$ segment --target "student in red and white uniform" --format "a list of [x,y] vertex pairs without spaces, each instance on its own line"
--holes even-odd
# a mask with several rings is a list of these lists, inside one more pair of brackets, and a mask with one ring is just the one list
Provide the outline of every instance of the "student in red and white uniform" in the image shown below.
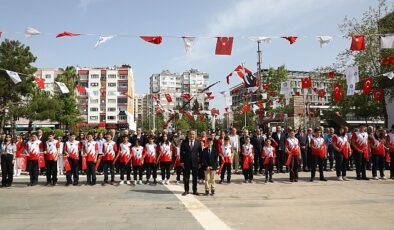
[[48,139],[45,144],[45,149],[44,153],[46,162],[46,180],[47,178],[46,186],[51,185],[55,186],[57,183],[57,161],[59,156],[58,151],[60,145],[59,141],[54,139],[54,133],[49,133],[48,138]]
[[85,143],[83,145],[83,153],[86,158],[87,167],[86,171],[87,179],[86,185],[95,185],[96,183],[96,165],[98,154],[98,143],[96,143],[93,139],[93,135],[92,133],[88,133],[86,137],[87,139]]
[[156,178],[157,180],[157,156],[158,158],[157,150],[157,146],[155,142],[154,141],[154,137],[150,136],[148,139],[148,144],[147,142],[145,146],[145,150],[146,156],[145,154],[145,159],[146,179],[146,181],[147,185],[150,181],[151,175],[153,179],[153,183],[155,184],[157,183]]
[[159,159],[158,159],[160,163],[162,182],[164,184],[169,184],[171,166],[172,162],[172,157],[175,153],[176,150],[174,145],[169,141],[168,136],[167,134],[163,134],[163,139],[158,148],[159,150]]
[[221,158],[221,162],[222,162],[219,169],[220,177],[220,182],[218,183],[222,184],[224,180],[224,176],[227,170],[227,183],[231,183],[231,172],[232,160],[232,156],[235,150],[234,149],[231,145],[230,143],[230,139],[227,135],[224,139],[223,143],[219,148],[219,157]]
[[365,131],[365,125],[361,124],[358,132],[353,132],[351,140],[351,144],[354,150],[353,155],[356,167],[356,179],[358,180],[362,179],[365,180],[369,180],[366,175],[366,168],[367,162],[369,158],[368,133]]
[[114,162],[117,151],[117,145],[112,139],[112,134],[108,132],[105,136],[106,141],[103,143],[103,147],[102,151],[103,155],[102,162],[104,174],[104,178],[103,185],[109,184],[108,183],[108,169],[110,170],[111,178],[110,184],[114,186],[115,180]]
[[387,134],[386,141],[387,145],[389,149],[390,161],[390,179],[394,179],[394,123],[391,128],[391,131]]
[[120,184],[124,184],[124,175],[126,172],[126,179],[127,179],[126,183],[129,184],[131,183],[131,143],[128,142],[129,138],[126,134],[124,137],[123,135],[123,140],[121,144],[119,146],[118,155],[120,155]]
[[243,157],[243,171],[244,175],[245,183],[252,183],[253,179],[253,172],[254,158],[254,154],[255,152],[253,146],[250,142],[250,137],[248,136],[244,138],[245,144],[243,144],[241,149],[241,153]]
[[290,172],[290,182],[298,182],[298,167],[300,160],[301,153],[299,140],[295,137],[295,130],[291,129],[288,137],[285,142],[285,150],[288,155],[287,161],[286,164],[289,168]]
[[30,182],[27,186],[33,186],[37,184],[38,182],[38,175],[39,171],[38,162],[39,156],[43,151],[43,144],[39,139],[38,141],[36,133],[32,133],[30,136],[30,140],[28,141],[26,145],[25,152],[28,157],[29,165],[30,165],[29,172],[30,178]]
[[327,181],[327,180],[324,176],[324,159],[326,158],[327,150],[326,143],[323,137],[322,136],[322,132],[320,128],[316,128],[315,131],[315,135],[311,140],[310,145],[312,152],[311,173],[311,177],[310,181],[313,182],[315,177],[317,164],[319,168],[320,180],[323,181]]
[[[78,185],[79,179],[79,152],[81,151],[82,147],[81,143],[80,142],[76,140],[76,134],[74,133],[70,133],[70,137],[68,141],[65,143],[64,148],[64,152],[66,156],[71,167],[71,171],[67,172],[66,173],[66,180],[67,178],[66,186],[73,184],[74,186]],[[73,178],[70,177],[73,176]]]
[[181,145],[184,140],[184,138],[180,138],[180,142],[179,140],[178,145],[176,148],[174,159],[175,159],[174,165],[174,169],[176,174],[176,184],[179,184],[181,180],[180,181],[181,174],[183,170],[183,168],[180,159],[180,149]]
[[265,146],[263,147],[261,155],[264,160],[263,163],[264,168],[265,166],[265,183],[269,182],[273,183],[272,174],[273,176],[273,168],[275,164],[275,160],[276,156],[275,149],[271,144],[271,141],[276,142],[271,138],[265,140]]
[[386,178],[384,174],[385,160],[386,147],[385,146],[385,132],[382,127],[377,127],[377,128],[374,134],[369,135],[369,145],[371,149],[371,154],[372,154],[371,158],[372,162],[372,173],[373,179],[378,180],[377,174],[377,170],[379,169],[380,175],[380,179],[381,179],[385,180]]
[[23,141],[21,136],[19,135],[17,135],[16,138],[16,160],[14,166],[14,176],[16,177],[20,176],[22,169],[21,169],[18,167],[20,163],[19,162],[26,159],[21,159],[25,157],[24,154],[25,143]]
[[140,139],[136,139],[135,142],[135,146],[132,147],[131,155],[132,159],[132,163],[133,171],[134,183],[132,184],[136,185],[137,183],[137,172],[138,174],[138,184],[142,184],[143,169],[144,159],[145,157],[144,148],[140,145],[141,141]]
[[347,135],[345,131],[345,127],[341,126],[339,129],[338,135],[333,135],[332,140],[332,144],[333,146],[336,165],[336,170],[337,180],[340,181],[348,181],[347,177],[346,176],[347,167],[349,158],[351,154],[351,150],[349,141]]

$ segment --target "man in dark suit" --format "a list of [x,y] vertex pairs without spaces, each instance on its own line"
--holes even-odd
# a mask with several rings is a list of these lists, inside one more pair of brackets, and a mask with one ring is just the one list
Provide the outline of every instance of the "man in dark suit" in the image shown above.
[[200,157],[202,153],[202,146],[201,142],[196,139],[196,130],[190,130],[188,135],[188,139],[183,141],[181,145],[180,152],[180,160],[182,165],[184,169],[183,179],[184,183],[184,188],[185,192],[181,195],[185,195],[189,194],[189,190],[190,170],[192,173],[192,187],[194,195],[198,195],[197,188],[198,167],[200,162]]
[[255,152],[254,159],[254,172],[255,176],[257,174],[257,170],[259,170],[259,173],[262,174],[263,164],[261,153],[264,146],[265,138],[260,129],[258,128],[257,127],[255,135],[252,137],[251,142],[253,146]]
[[286,138],[285,134],[282,129],[281,126],[277,126],[276,129],[276,133],[275,131],[272,135],[272,137],[278,144],[278,145],[276,149],[277,159],[277,173],[284,173],[283,168],[284,161],[285,157],[284,153],[285,147],[285,142]]
[[216,171],[218,167],[218,153],[216,148],[214,148],[213,144],[213,140],[210,136],[207,140],[208,144],[208,147],[203,150],[201,158],[201,167],[204,172],[205,176],[205,194],[208,195],[210,190],[211,190],[211,195],[215,195],[215,177]]
[[307,153],[308,141],[308,137],[306,132],[306,128],[304,127],[305,128],[300,129],[298,133],[297,132],[296,137],[299,141],[301,150],[302,164],[303,171],[305,172],[309,171],[308,164],[308,157]]

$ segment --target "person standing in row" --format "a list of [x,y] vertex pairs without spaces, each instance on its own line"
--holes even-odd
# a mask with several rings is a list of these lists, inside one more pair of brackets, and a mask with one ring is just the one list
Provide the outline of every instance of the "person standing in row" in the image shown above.
[[351,139],[351,143],[353,147],[354,151],[353,153],[354,159],[356,166],[356,179],[358,180],[362,179],[365,180],[369,180],[366,175],[366,167],[367,161],[369,157],[368,134],[365,131],[365,125],[360,125],[359,130],[358,132],[354,132]]
[[47,179],[46,186],[51,185],[55,186],[57,183],[57,161],[59,156],[58,151],[60,144],[61,143],[54,139],[54,133],[49,133],[48,138],[45,145],[45,149],[44,153],[46,161],[46,177]]
[[227,135],[224,139],[223,145],[220,147],[219,151],[219,155],[221,159],[220,178],[220,184],[223,183],[225,174],[227,170],[227,183],[230,183],[231,181],[231,175],[232,155],[234,154],[235,150],[230,143],[230,140],[228,136]]
[[129,143],[129,137],[127,136],[123,136],[123,142],[119,145],[119,149],[118,154],[120,158],[120,185],[124,184],[124,175],[126,172],[126,183],[129,184],[131,183],[131,143]]
[[[290,182],[298,182],[298,166],[300,159],[301,152],[299,142],[297,138],[295,136],[295,132],[294,130],[290,130],[290,136],[286,139],[285,146],[285,150],[288,155],[288,159],[286,163],[286,164],[289,168],[290,172]],[[276,160],[279,160],[279,156],[278,159]]]
[[[25,144],[21,136],[19,135],[17,135],[16,138],[16,160],[14,166],[14,176],[18,177],[19,175],[20,177],[22,169],[19,167],[20,161],[25,160],[26,160],[24,153]],[[26,161],[24,164],[26,165]],[[25,170],[24,168],[23,170]]]
[[204,171],[205,175],[205,194],[208,195],[211,190],[211,195],[215,195],[215,177],[216,171],[218,167],[218,155],[217,151],[213,146],[213,139],[209,137],[208,139],[207,137],[207,144],[208,146],[203,150],[201,160],[202,162],[201,167]]
[[327,181],[327,180],[324,176],[324,161],[326,157],[327,154],[326,143],[322,136],[322,132],[319,128],[315,128],[315,137],[312,138],[310,145],[311,145],[312,153],[312,160],[311,177],[310,181],[313,182],[315,177],[316,171],[316,166],[317,164],[319,168],[320,180],[323,181]]
[[196,138],[196,130],[190,130],[188,134],[188,138],[182,142],[181,149],[181,164],[184,169],[183,177],[184,185],[184,191],[183,196],[189,194],[189,190],[190,172],[192,172],[192,189],[194,195],[199,195],[197,191],[198,169],[199,161],[199,156],[201,156],[202,150],[202,146],[200,142]]
[[385,180],[386,178],[384,174],[386,146],[385,148],[385,135],[384,130],[380,127],[378,127],[375,132],[375,134],[370,135],[369,138],[369,145],[371,149],[371,154],[372,154],[371,158],[372,162],[372,175],[373,179],[378,180],[377,174],[377,170],[379,170],[380,175],[380,179],[381,179]]
[[387,145],[389,149],[390,161],[390,179],[394,179],[394,123],[391,128],[391,131],[387,134],[386,141]]
[[338,181],[348,181],[346,174],[348,163],[349,156],[351,155],[351,150],[350,146],[349,141],[345,132],[345,129],[342,125],[339,129],[338,135],[333,135],[332,142],[333,147],[334,151],[336,166],[336,173]]
[[64,162],[63,155],[64,145],[63,138],[60,136],[57,137],[58,145],[57,152],[58,156],[57,163],[57,174],[59,175],[63,175],[64,173]]
[[80,153],[82,147],[81,146],[80,142],[76,140],[75,141],[76,137],[75,133],[70,133],[70,136],[69,140],[65,143],[65,147],[64,151],[71,167],[71,171],[67,172],[66,173],[66,177],[67,181],[66,186],[73,184],[74,186],[78,185],[79,179],[79,151]]
[[182,136],[179,140],[178,145],[176,148],[174,159],[174,170],[176,174],[176,184],[178,184],[180,183],[180,179],[183,168],[182,167],[180,159],[180,151],[181,145],[184,139]]
[[148,142],[145,146],[145,159],[146,179],[146,184],[149,184],[151,176],[152,176],[153,179],[153,183],[156,184],[157,182],[157,157],[157,146],[155,142],[154,144],[154,140],[153,136],[148,138]]
[[250,137],[247,136],[243,138],[245,142],[242,146],[241,152],[243,157],[243,171],[244,175],[245,183],[252,183],[253,181],[253,172],[254,158],[254,154],[255,152],[252,144],[250,144]]
[[275,148],[272,146],[271,145],[271,139],[266,139],[265,144],[265,145],[262,150],[262,157],[264,160],[263,164],[265,168],[265,183],[269,182],[273,183],[272,174],[273,176],[273,169],[275,161],[276,156],[275,152]]
[[238,175],[240,156],[239,154],[241,149],[240,138],[238,134],[237,136],[237,130],[236,128],[232,128],[229,137],[229,142],[233,150],[231,156],[231,160],[233,165],[234,173]]
[[263,166],[262,158],[261,157],[261,153],[264,146],[265,138],[262,134],[261,130],[258,128],[257,127],[256,132],[251,141],[253,145],[254,151],[255,149],[254,164],[254,174],[256,175],[258,171],[261,175],[262,174]]
[[[131,156],[132,156],[132,160],[133,176],[134,180],[133,185],[140,184],[142,184],[143,170],[143,166],[144,162],[145,154],[144,148],[139,144],[141,144],[141,140],[140,139],[136,139],[135,142],[135,146],[132,147]],[[137,175],[138,173],[138,177],[137,179]],[[138,183],[137,181],[138,178]]]
[[114,186],[115,180],[115,175],[114,166],[115,162],[114,162],[117,151],[117,145],[112,139],[112,135],[111,133],[107,133],[105,137],[106,141],[101,145],[103,145],[102,150],[103,155],[102,162],[104,174],[104,180],[103,185],[109,184],[108,183],[108,168],[109,170],[111,175],[111,179],[110,184]]
[[281,126],[277,126],[276,129],[276,133],[275,131],[272,135],[272,138],[278,143],[278,147],[276,149],[277,159],[276,163],[277,173],[284,173],[283,168],[283,164],[285,161],[285,143],[287,139],[285,134],[283,131]]
[[171,165],[172,161],[172,157],[175,153],[175,148],[173,144],[169,141],[168,136],[167,134],[163,134],[162,141],[159,145],[159,159],[158,159],[160,163],[162,182],[164,184],[169,184]]
[[28,155],[29,166],[30,184],[29,182],[28,186],[33,186],[37,184],[38,182],[38,177],[39,169],[38,162],[39,156],[43,151],[43,143],[39,140],[37,139],[37,135],[33,132],[30,136],[30,140],[27,142],[25,150],[27,157]]
[[86,156],[87,168],[86,172],[87,178],[86,186],[87,185],[95,185],[96,183],[96,165],[98,154],[98,144],[93,140],[93,136],[90,132],[87,135],[87,140],[83,146],[84,146],[83,151],[85,158]]
[[16,155],[16,145],[14,140],[12,140],[12,136],[10,134],[6,134],[5,139],[2,144],[0,149],[1,157],[2,180],[2,182],[1,187],[9,187],[12,185],[13,179],[13,167],[15,163]]

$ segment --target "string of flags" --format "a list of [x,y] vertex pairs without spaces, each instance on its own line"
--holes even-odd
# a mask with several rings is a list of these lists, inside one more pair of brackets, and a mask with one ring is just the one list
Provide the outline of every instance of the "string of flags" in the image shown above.
[[[32,27],[27,27],[24,32],[25,38],[30,38],[36,36],[48,35],[51,36],[55,35],[56,38],[62,38],[82,36],[96,36],[98,39],[94,46],[95,48],[117,37],[138,37],[144,41],[152,44],[159,45],[163,43],[164,39],[171,38],[182,39],[186,53],[190,54],[192,51],[197,39],[216,39],[215,55],[231,55],[233,46],[236,39],[247,39],[254,42],[265,43],[269,44],[275,39],[282,39],[288,41],[291,46],[301,39],[314,38],[322,48],[326,46],[334,40],[334,36],[325,35],[311,36],[297,36],[293,35],[283,36],[227,36],[187,36],[165,35],[157,35],[151,36],[143,35],[121,34],[104,35],[102,34],[78,33],[68,31],[64,31],[56,34],[48,33],[44,33]],[[351,37],[350,51],[361,51],[366,48],[365,41],[366,37],[371,36],[381,36],[381,49],[389,49],[394,48],[394,34],[369,34],[365,35],[357,34],[349,36]],[[7,34],[21,34],[21,32],[12,32],[0,31],[0,37],[4,36]],[[344,36],[335,36],[337,37],[344,38]]]

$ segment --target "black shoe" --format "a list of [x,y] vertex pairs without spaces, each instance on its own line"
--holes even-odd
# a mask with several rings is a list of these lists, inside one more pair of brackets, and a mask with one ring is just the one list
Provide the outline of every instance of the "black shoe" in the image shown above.
[[89,185],[93,186],[96,185],[96,182],[93,182]]
[[290,179],[290,182],[294,182],[294,179]]
[[194,190],[193,195],[198,196],[199,196],[199,194],[196,190],[195,192]]
[[362,180],[371,180],[367,177],[362,177]]
[[186,191],[182,193],[182,196],[185,196],[189,194],[189,193],[190,192]]
[[310,178],[310,182],[313,182],[314,180],[314,178]]
[[223,184],[223,182],[225,181],[221,180],[220,179],[219,184]]
[[273,183],[275,182],[271,179],[269,179],[270,184],[271,183]]
[[100,185],[104,186],[108,183],[106,182],[102,182],[102,184]]
[[211,190],[211,195],[213,196],[215,194],[215,190]]
[[227,180],[227,183],[230,184],[232,182],[229,180]]
[[266,184],[268,182],[268,178],[266,178],[265,181]]
[[327,179],[323,177],[319,179],[321,180],[319,181],[327,181]]
[[72,183],[67,182],[65,185],[66,186],[68,186]]
[[209,191],[207,189],[205,192],[206,197],[207,196],[209,195]]
[[52,186],[56,186],[57,184],[57,182],[53,182],[52,185]]
[[77,186],[78,184],[78,182],[74,182],[73,185],[73,186]]
[[33,186],[33,183],[28,183],[27,186]]
[[294,179],[294,182],[298,182],[298,179]]
[[52,185],[51,184],[50,182],[46,182],[45,185],[46,186]]
[[356,180],[361,180],[361,177],[356,177]]

